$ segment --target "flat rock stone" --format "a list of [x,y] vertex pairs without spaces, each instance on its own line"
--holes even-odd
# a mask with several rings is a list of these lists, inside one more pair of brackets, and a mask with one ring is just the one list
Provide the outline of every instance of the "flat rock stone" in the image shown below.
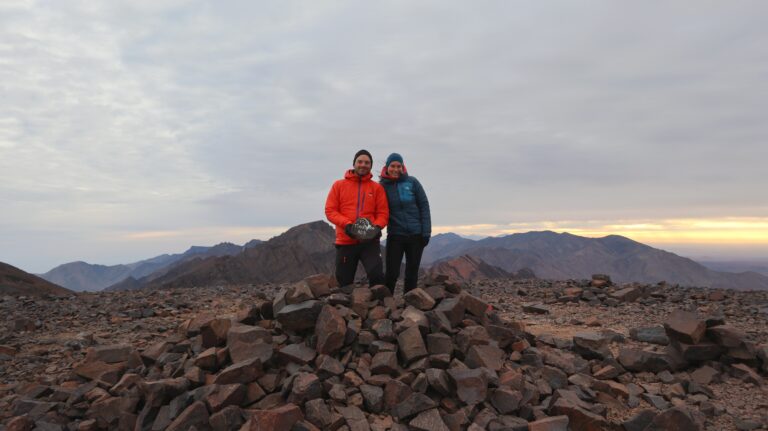
[[278,352],[278,356],[288,361],[302,364],[307,364],[314,360],[318,353],[301,342],[300,344],[291,344],[281,348]]
[[663,326],[653,326],[649,327],[639,327],[630,329],[630,338],[637,341],[661,345],[665,346],[669,344],[669,339]]
[[283,328],[292,331],[299,331],[314,328],[318,317],[323,307],[323,302],[315,300],[309,300],[300,303],[287,305],[278,311],[276,315],[277,320]]

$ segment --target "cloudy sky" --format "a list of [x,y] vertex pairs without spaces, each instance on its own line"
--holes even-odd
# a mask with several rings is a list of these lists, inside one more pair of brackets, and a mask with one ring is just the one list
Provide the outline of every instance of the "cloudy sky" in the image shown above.
[[690,256],[768,257],[768,203],[766,199],[768,147],[768,2],[762,1],[458,1],[317,1],[231,2],[160,0],[123,2],[2,0],[0,12],[0,260],[36,273],[75,259],[104,264],[125,263],[198,245],[266,239],[293,225],[324,218],[323,207],[329,185],[348,168],[357,149],[370,149],[377,172],[389,152],[401,152],[410,171],[425,185],[432,206],[435,231],[485,235],[545,229],[595,236],[616,233]]

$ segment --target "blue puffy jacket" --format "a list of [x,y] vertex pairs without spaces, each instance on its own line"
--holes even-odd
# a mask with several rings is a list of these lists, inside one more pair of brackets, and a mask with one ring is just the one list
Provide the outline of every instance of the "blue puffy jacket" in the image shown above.
[[431,237],[431,219],[429,203],[423,187],[416,178],[409,176],[406,171],[398,178],[387,177],[385,167],[382,171],[380,182],[385,189],[389,206],[389,222],[387,228],[388,235],[414,235],[419,234],[425,237]]

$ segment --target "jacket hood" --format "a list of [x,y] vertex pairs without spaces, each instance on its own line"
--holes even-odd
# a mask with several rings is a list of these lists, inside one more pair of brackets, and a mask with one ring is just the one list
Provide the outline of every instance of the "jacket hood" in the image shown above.
[[344,178],[348,180],[365,182],[371,180],[373,176],[370,172],[364,176],[362,177],[358,176],[354,171],[353,169],[350,169],[346,171]]
[[386,166],[383,167],[380,174],[380,178],[381,180],[394,181],[398,181],[398,180],[408,176],[408,174],[407,169],[405,165],[403,165],[403,172],[399,178],[389,176],[387,173],[387,169]]

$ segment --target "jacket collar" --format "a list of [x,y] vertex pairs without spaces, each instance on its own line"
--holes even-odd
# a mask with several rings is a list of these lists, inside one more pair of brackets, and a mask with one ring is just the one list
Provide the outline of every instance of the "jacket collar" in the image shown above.
[[380,179],[383,180],[394,182],[404,179],[408,176],[407,170],[404,164],[403,167],[403,172],[400,177],[396,178],[388,175],[387,172],[386,166],[383,167],[380,174]]
[[346,171],[344,178],[348,180],[364,182],[370,181],[372,179],[372,175],[370,172],[364,176],[362,177],[358,176],[354,171],[353,169],[350,169]]

